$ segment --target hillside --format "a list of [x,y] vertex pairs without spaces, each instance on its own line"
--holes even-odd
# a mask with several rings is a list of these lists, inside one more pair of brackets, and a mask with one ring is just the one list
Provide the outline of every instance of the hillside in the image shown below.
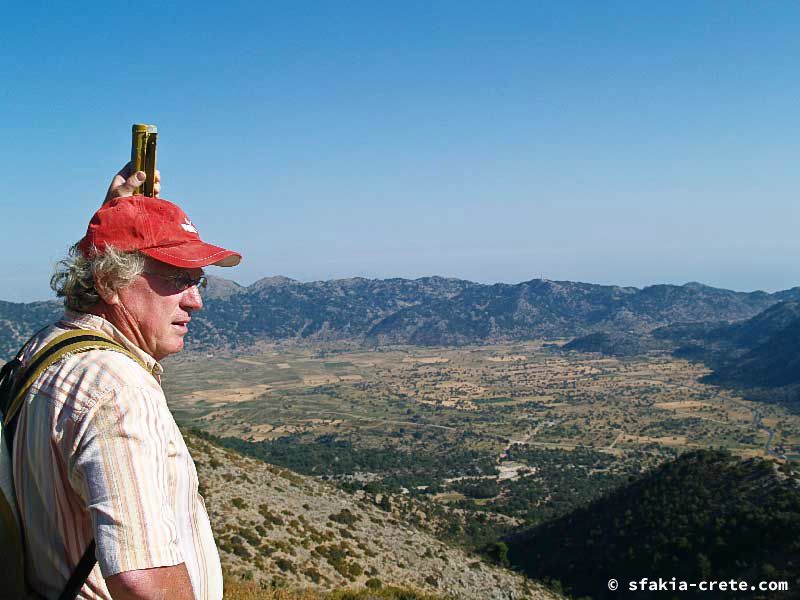
[[[723,452],[699,451],[684,455],[581,509],[538,527],[509,541],[511,562],[533,577],[557,579],[572,595],[589,595],[593,598],[616,598],[606,584],[612,576],[622,584],[644,577],[685,580],[689,582],[704,580],[789,581],[789,591],[758,596],[776,598],[800,598],[800,492],[797,481],[780,472],[774,463],[758,459],[743,461]],[[732,593],[718,594],[681,591],[679,597],[738,597]],[[652,592],[636,593],[625,589],[625,596],[643,598],[652,596]],[[753,597],[750,591],[741,597]]]
[[12,358],[22,344],[39,329],[56,320],[63,313],[63,308],[60,303],[55,301],[26,303],[16,303],[0,301],[0,359],[5,360]]
[[598,332],[577,338],[562,346],[562,350],[592,353],[601,353],[609,356],[624,357],[640,356],[649,352],[668,349],[669,345],[646,334],[641,334],[626,332]]
[[773,306],[746,321],[730,324],[690,324],[669,326],[655,330],[652,337],[673,344],[675,356],[704,362],[714,370],[704,381],[714,384],[749,391],[750,395],[767,398],[773,396],[792,403],[797,401],[798,395],[794,388],[800,385],[800,304],[796,301],[786,301]]
[[[641,289],[563,281],[533,280],[524,283],[487,285],[456,279],[429,277],[412,280],[396,278],[383,280],[358,278],[304,283],[283,277],[268,277],[246,287],[213,276],[205,293],[205,309],[194,318],[186,343],[194,349],[249,346],[265,340],[307,339],[314,340],[347,340],[371,344],[453,345],[579,336],[595,332],[640,333],[677,322],[745,320],[781,301],[800,299],[800,288],[772,294],[763,292],[741,293],[692,283],[681,286],[657,285]],[[0,351],[8,358],[26,337],[58,316],[60,309],[56,301],[23,304],[0,302]]]
[[424,523],[413,526],[391,509],[391,500],[364,495],[352,496],[323,482],[240,455],[194,434],[186,434],[186,440],[197,465],[203,494],[212,522],[224,567],[237,578],[298,589],[307,587],[323,591],[342,588],[397,585],[443,596],[480,599],[555,598],[553,594],[525,578],[446,545],[423,530]]
[[703,360],[711,366],[717,366],[727,363],[768,342],[771,338],[784,330],[800,318],[800,301],[785,301],[772,306],[749,319],[735,323],[682,323],[658,328],[652,332],[654,338],[672,343],[677,349],[678,354],[689,356]]
[[729,359],[724,366],[717,369],[707,380],[712,383],[737,384],[749,387],[759,387],[774,388],[800,384],[800,317],[763,342],[736,359]]
[[604,331],[578,337],[561,347],[567,351],[592,352],[618,357],[631,357],[654,351],[673,353],[676,357],[705,363],[713,372],[702,381],[739,391],[751,399],[797,405],[800,398],[800,301],[788,300],[769,307],[751,318],[732,323],[716,321],[702,322],[680,322],[660,327],[649,332],[626,332]]

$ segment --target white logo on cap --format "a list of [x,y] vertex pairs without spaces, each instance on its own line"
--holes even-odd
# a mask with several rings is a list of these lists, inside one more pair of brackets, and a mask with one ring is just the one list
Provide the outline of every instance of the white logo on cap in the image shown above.
[[194,233],[199,235],[199,233],[195,226],[192,223],[187,217],[185,220],[185,222],[181,224],[181,226],[185,231]]

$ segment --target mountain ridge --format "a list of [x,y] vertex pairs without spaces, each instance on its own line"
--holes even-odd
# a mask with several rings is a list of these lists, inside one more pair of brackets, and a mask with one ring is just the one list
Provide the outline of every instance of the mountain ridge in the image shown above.
[[[204,293],[205,309],[194,316],[186,346],[195,350],[245,347],[263,341],[306,339],[314,341],[354,341],[371,345],[413,344],[435,346],[570,337],[599,332],[647,332],[666,325],[694,321],[738,321],[747,319],[784,300],[800,301],[800,287],[778,292],[735,292],[692,282],[684,285],[659,284],[641,288],[536,279],[514,284],[503,283],[485,284],[445,277],[370,279],[358,277],[325,281],[303,282],[281,276],[265,277],[247,286],[212,275]],[[0,301],[0,350],[7,358],[37,329],[56,319],[62,310],[58,302],[12,303]]]

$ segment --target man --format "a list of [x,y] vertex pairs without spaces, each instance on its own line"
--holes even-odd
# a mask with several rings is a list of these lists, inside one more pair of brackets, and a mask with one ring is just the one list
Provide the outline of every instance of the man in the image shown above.
[[97,562],[77,597],[88,599],[221,600],[222,592],[221,569],[206,510],[199,494],[196,469],[160,388],[161,359],[182,350],[191,315],[203,306],[199,288],[206,282],[201,268],[209,265],[234,266],[242,259],[238,253],[202,242],[196,228],[180,208],[162,199],[130,195],[144,180],[144,174],[121,171],[112,182],[106,201],[93,217],[83,239],[71,249],[69,257],[60,263],[50,283],[67,306],[62,320],[36,335],[23,354],[23,364],[56,336],[74,328],[97,331],[115,340],[136,358],[111,350],[94,350],[69,356],[43,373],[32,386],[21,409],[13,445],[14,481],[25,541],[28,586],[45,598],[58,598],[90,542],[95,539]]

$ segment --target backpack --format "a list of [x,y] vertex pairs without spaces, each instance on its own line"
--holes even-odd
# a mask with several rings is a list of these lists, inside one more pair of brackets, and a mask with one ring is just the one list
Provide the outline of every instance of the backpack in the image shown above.
[[[26,367],[22,367],[21,359],[26,348],[33,338],[27,342],[13,359],[4,365],[0,371],[0,472],[0,566],[0,600],[18,600],[39,598],[28,587],[25,580],[24,552],[22,531],[14,491],[12,466],[11,461],[14,435],[20,410],[30,387],[42,373],[68,355],[98,349],[112,350],[126,354],[141,365],[141,361],[116,341],[96,331],[79,329],[68,331],[56,337],[32,356]],[[60,595],[58,600],[74,600],[96,563],[95,540],[91,541]]]

